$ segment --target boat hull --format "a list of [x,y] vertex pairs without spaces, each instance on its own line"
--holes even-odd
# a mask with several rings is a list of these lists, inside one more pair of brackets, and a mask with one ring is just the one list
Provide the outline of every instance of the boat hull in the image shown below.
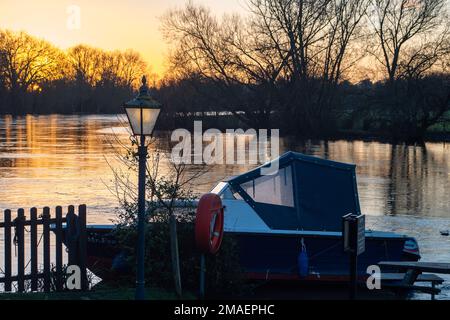
[[[232,232],[238,242],[240,253],[240,262],[250,279],[274,279],[322,281],[347,281],[349,273],[349,255],[343,252],[343,246],[341,237],[337,235],[322,234],[308,235],[303,234],[263,233],[250,233]],[[407,253],[404,251],[405,241],[416,241],[412,238],[377,234],[373,235],[366,235],[366,250],[357,259],[359,276],[367,276],[367,266],[374,265],[381,261],[416,261],[420,259],[420,255]],[[305,245],[308,259],[308,275],[300,277],[298,270],[298,258],[300,251],[302,238]]]
[[[249,232],[225,232],[225,236],[233,236],[238,243],[240,263],[249,279],[262,279],[322,281],[347,281],[349,270],[349,255],[343,252],[341,233],[301,232],[292,233],[278,232],[265,233]],[[119,273],[129,272],[129,268],[124,267],[124,258],[112,231],[115,226],[105,227],[88,226],[87,261],[88,267],[92,272],[104,280],[115,279]],[[380,261],[418,261],[421,255],[408,253],[404,251],[406,241],[416,241],[412,238],[391,234],[374,232],[366,234],[366,251],[358,257],[358,272],[360,276],[367,275],[366,270],[369,265],[375,265]],[[302,238],[306,247],[309,264],[309,275],[301,278],[298,274],[298,257],[300,250],[300,242]]]

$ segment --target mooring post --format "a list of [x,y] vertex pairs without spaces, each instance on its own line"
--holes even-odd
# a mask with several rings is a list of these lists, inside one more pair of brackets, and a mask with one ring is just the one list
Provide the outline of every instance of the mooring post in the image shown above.
[[357,257],[356,250],[350,253],[350,284],[349,295],[349,299],[352,300],[356,299],[357,295]]
[[205,277],[206,267],[205,258],[205,254],[201,254],[200,259],[200,289],[199,296],[200,294],[200,299],[204,299],[205,295]]
[[365,251],[365,215],[355,215],[350,213],[342,217],[342,228],[343,248],[345,253],[346,251],[349,255],[349,274],[350,278],[349,285],[349,299],[352,300],[356,299],[357,295],[357,257]]

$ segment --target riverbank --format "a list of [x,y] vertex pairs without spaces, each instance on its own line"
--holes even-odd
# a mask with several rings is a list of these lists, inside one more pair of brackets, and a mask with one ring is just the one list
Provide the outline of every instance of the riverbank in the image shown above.
[[349,130],[337,132],[333,137],[328,137],[328,141],[344,140],[348,140],[352,141],[357,140],[369,141],[385,143],[398,144],[406,143],[409,144],[422,144],[426,142],[450,142],[450,132],[444,131],[428,131],[422,139],[402,139],[400,138],[396,139],[386,134],[370,132],[367,131]]
[[[450,120],[445,124],[439,124],[435,125],[428,130],[422,138],[410,137],[405,137],[395,138],[387,132],[368,131],[355,129],[338,129],[334,132],[323,135],[299,135],[291,136],[284,133],[282,127],[279,128],[281,137],[286,139],[305,140],[326,140],[330,141],[343,140],[361,140],[397,144],[402,143],[415,144],[427,142],[450,142]],[[214,128],[224,132],[228,129],[241,129],[245,130],[249,129],[247,125],[232,115],[206,115],[202,117],[167,117],[161,120],[156,129],[155,135],[158,136],[158,131],[162,132],[169,131],[179,128],[183,128],[193,132],[194,121],[201,121],[203,130]],[[0,117],[10,117],[19,119],[29,117],[48,117],[53,116],[82,118],[87,117],[117,117],[117,113],[105,114],[81,113],[57,114],[44,114],[22,114],[18,115],[4,114],[0,114]],[[278,126],[274,125],[275,129]]]

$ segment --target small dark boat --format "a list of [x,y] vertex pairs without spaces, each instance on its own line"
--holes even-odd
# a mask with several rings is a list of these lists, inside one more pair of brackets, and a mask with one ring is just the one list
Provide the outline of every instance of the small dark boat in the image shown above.
[[[326,160],[293,152],[289,152],[266,165],[219,183],[212,191],[220,196],[225,207],[225,237],[232,234],[238,241],[241,264],[250,279],[273,279],[327,281],[348,281],[349,259],[344,251],[341,237],[342,217],[349,213],[361,214],[356,181],[355,165]],[[368,266],[376,264],[380,261],[416,261],[420,259],[418,244],[414,238],[404,235],[388,232],[366,230],[366,250],[358,259],[358,271],[361,276],[365,275]],[[112,232],[114,225],[103,226],[89,225],[88,230],[88,262],[90,270],[102,278],[110,277],[121,256]],[[306,253],[308,263],[305,274],[299,277],[299,257],[302,247]],[[264,175],[262,170],[270,165],[279,167],[275,174]]]

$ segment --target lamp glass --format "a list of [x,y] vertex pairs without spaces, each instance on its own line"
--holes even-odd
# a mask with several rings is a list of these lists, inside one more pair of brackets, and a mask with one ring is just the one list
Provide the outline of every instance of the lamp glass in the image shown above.
[[151,135],[155,126],[158,117],[161,109],[153,108],[127,107],[125,108],[134,136],[135,135]]

